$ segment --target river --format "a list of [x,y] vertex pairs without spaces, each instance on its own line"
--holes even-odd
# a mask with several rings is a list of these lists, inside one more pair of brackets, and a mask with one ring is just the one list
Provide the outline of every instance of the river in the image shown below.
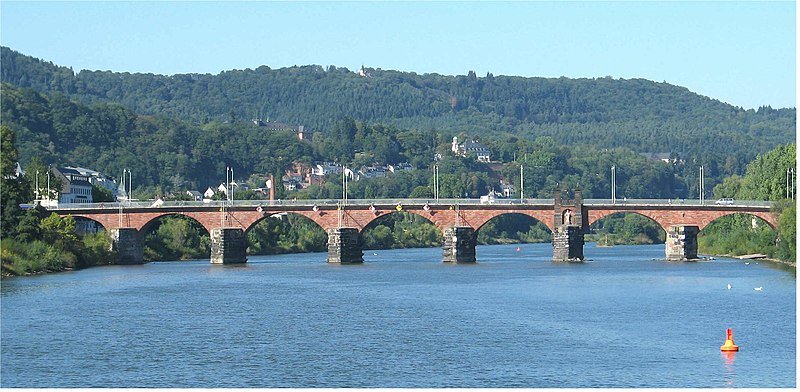
[[[587,243],[585,264],[555,264],[550,261],[552,246],[547,244],[479,246],[477,265],[452,265],[441,263],[441,248],[365,251],[364,265],[328,265],[322,253],[251,257],[245,266],[210,265],[208,260],[151,263],[139,266],[109,266],[64,273],[4,279],[0,288],[1,323],[0,348],[0,387],[682,387],[796,387],[796,277],[793,269],[780,268],[763,262],[726,259],[692,263],[671,263],[658,260],[663,257],[664,245],[599,248]],[[720,352],[728,327],[742,351],[728,356]]]

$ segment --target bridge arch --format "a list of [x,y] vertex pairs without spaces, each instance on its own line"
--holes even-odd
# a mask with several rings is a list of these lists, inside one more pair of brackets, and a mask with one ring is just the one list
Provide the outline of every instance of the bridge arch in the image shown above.
[[748,216],[756,219],[761,222],[766,223],[773,231],[777,231],[777,214],[769,212],[750,212],[728,211],[724,211],[716,216],[708,218],[702,220],[698,226],[701,231],[709,225],[715,222],[718,222],[720,218],[732,216]]
[[404,247],[422,247],[441,246],[443,235],[442,230],[434,221],[414,210],[403,210],[401,211],[389,211],[376,216],[360,230],[362,241],[365,249],[393,248],[401,243]]
[[138,229],[139,232],[143,237],[152,230],[160,225],[160,220],[165,217],[174,216],[185,217],[190,219],[195,222],[204,229],[206,233],[209,233],[214,226],[207,222],[207,214],[200,214],[192,212],[162,212],[164,213],[149,214],[148,219],[141,224]]
[[665,231],[669,228],[670,224],[669,222],[665,221],[658,211],[642,210],[591,210],[589,214],[588,225],[591,226],[596,222],[606,217],[617,214],[636,214],[645,217],[659,225],[661,229]]
[[83,214],[80,213],[76,214],[58,214],[64,216],[71,216],[77,220],[82,219],[94,222],[102,226],[103,230],[107,230],[113,228],[117,228],[119,225],[119,217],[115,215],[114,216],[95,214]]
[[[655,224],[649,228],[656,231],[649,231],[646,226],[644,232],[640,232],[641,222],[625,222],[615,225],[620,227],[612,227],[614,231],[624,230],[626,225],[636,225],[638,236],[630,239],[637,243],[648,242],[640,237],[643,235],[648,239],[656,239],[655,243],[664,243],[666,239],[666,230],[669,228],[652,216],[641,211],[616,211],[605,215],[595,219],[590,219],[590,226],[591,234],[602,234],[597,232],[605,227],[607,220],[611,218],[623,218],[623,221],[627,216],[644,218],[647,222]],[[636,240],[636,237],[641,238]]]
[[[499,222],[507,224],[527,224],[527,229],[526,233],[530,233],[532,229],[538,228],[538,233],[535,232],[533,235],[542,235],[546,233],[548,241],[552,240],[552,229],[540,219],[541,217],[526,213],[517,211],[512,212],[506,212],[500,213],[485,221],[478,227],[476,229],[476,235],[480,237],[483,234],[485,235],[486,229],[490,226],[490,222],[494,224]],[[517,234],[522,232],[516,231]],[[478,241],[481,242],[488,242],[486,241]],[[483,228],[483,233],[481,231]]]
[[490,208],[477,210],[464,208],[460,213],[461,221],[474,228],[476,232],[488,222],[493,219],[499,216],[511,214],[516,214],[525,215],[543,224],[552,232],[554,228],[553,209],[547,209],[536,210],[520,209]]
[[[200,221],[189,214],[175,212],[159,214],[142,225],[138,232],[139,237],[144,244],[144,259],[149,260],[160,260],[193,259],[210,257],[210,233],[207,227]],[[165,232],[161,233],[162,227],[168,227]],[[169,218],[179,218],[176,220],[166,220]]]
[[248,244],[248,253],[261,255],[291,252],[320,252],[326,250],[327,240],[327,232],[318,222],[303,214],[292,212],[272,212],[256,220],[246,228],[245,234]]
[[246,227],[244,229],[244,233],[247,234],[252,231],[253,228],[259,224],[270,218],[275,219],[281,219],[290,216],[294,218],[301,218],[305,221],[312,222],[323,231],[327,230],[321,223],[314,219],[303,213],[290,211],[271,211],[265,213],[260,217],[256,219]]
[[76,233],[81,234],[93,233],[107,230],[107,226],[104,223],[102,219],[96,219],[98,216],[94,216],[77,214],[78,215],[67,215],[71,216],[75,219],[76,227]]

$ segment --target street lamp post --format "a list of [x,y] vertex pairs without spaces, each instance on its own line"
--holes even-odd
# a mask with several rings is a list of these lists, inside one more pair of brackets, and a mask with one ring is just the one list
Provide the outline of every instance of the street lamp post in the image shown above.
[[39,173],[38,169],[35,173],[35,197],[40,203],[40,192],[38,179]]
[[520,201],[522,202],[524,198],[524,177],[523,173],[524,171],[522,163],[520,161]]
[[343,177],[342,178],[343,192],[341,204],[338,209],[339,221],[338,225],[341,229],[344,216],[344,209],[346,205],[347,201],[347,168],[342,164],[342,173]]
[[50,199],[51,199],[50,184],[50,179],[51,165],[48,165],[47,182],[47,196],[48,206],[51,206],[52,203]]
[[226,167],[226,198],[230,205],[233,203],[234,197],[233,193],[234,191],[234,186],[235,182],[234,177],[234,171],[232,167]]
[[611,190],[611,194],[612,204],[616,204],[616,180],[615,173],[616,169],[615,165],[612,165],[611,170],[612,185]]
[[704,169],[702,165],[700,167],[700,174],[699,187],[700,187],[699,191],[700,205],[704,204]]
[[126,169],[128,176],[128,197],[130,201],[133,201],[132,194],[132,174],[131,170],[127,169]]
[[[118,200],[119,207],[118,224],[118,228],[122,228],[123,220],[123,202],[127,201],[129,204],[133,196],[131,195],[132,189],[132,184],[131,186],[132,178],[131,171],[127,169],[123,169],[123,172],[121,178],[121,188],[124,195],[127,192],[125,200]],[[127,175],[127,187],[126,184],[126,173]]]
[[434,199],[437,200],[439,199],[439,186],[438,169],[439,171],[438,165],[434,165],[433,167],[434,171],[434,187],[433,191],[434,195]]

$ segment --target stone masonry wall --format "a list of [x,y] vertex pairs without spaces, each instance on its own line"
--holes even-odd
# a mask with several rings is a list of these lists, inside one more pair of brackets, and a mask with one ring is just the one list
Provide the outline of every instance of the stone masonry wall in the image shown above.
[[355,228],[333,228],[328,230],[328,262],[333,263],[350,264],[363,262],[363,253],[359,230]]
[[247,260],[246,256],[247,242],[246,238],[242,229],[234,228],[227,228],[223,229],[213,229],[210,234],[211,238],[211,264],[228,264],[245,263]]
[[672,261],[685,261],[696,260],[698,248],[697,238],[699,231],[698,226],[672,226],[667,230],[666,241],[666,259]]
[[581,262],[584,258],[583,252],[584,242],[584,235],[580,226],[574,225],[565,225],[556,229],[553,235],[553,262]]
[[451,227],[445,229],[443,235],[443,261],[455,263],[472,263],[476,262],[476,251],[477,237],[475,229],[468,227]]

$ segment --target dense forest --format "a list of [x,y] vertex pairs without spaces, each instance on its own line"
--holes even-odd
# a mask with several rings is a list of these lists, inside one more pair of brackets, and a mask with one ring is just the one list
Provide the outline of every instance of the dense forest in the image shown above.
[[140,115],[164,116],[191,123],[245,120],[260,117],[301,125],[326,134],[340,118],[352,118],[363,123],[380,123],[409,129],[436,130],[446,139],[461,132],[483,136],[513,135],[530,139],[540,136],[550,136],[560,145],[588,144],[603,148],[626,147],[638,152],[673,153],[688,161],[723,162],[730,153],[745,163],[776,145],[794,140],[796,110],[764,108],[746,110],[698,95],[682,87],[640,79],[597,78],[593,79],[537,78],[486,75],[479,77],[471,70],[464,75],[450,76],[365,68],[364,77],[343,67],[313,65],[274,69],[264,66],[253,69],[224,71],[217,75],[195,74],[159,75],[104,71],[73,70],[21,54],[4,46],[0,53],[1,81],[49,95],[58,92],[84,105],[114,102]]

